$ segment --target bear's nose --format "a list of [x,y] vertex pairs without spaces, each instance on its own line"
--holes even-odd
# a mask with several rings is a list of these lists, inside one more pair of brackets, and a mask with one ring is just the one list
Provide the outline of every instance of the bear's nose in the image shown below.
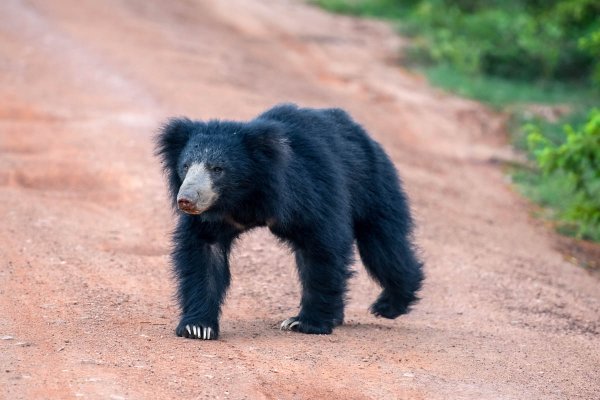
[[189,200],[184,198],[181,198],[177,201],[179,209],[184,210],[189,210],[194,208],[194,204],[193,202]]

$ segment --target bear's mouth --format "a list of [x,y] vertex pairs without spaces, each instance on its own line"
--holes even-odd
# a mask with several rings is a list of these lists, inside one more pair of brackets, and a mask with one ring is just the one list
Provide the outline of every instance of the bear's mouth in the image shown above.
[[194,215],[200,215],[203,211],[198,210],[186,209],[179,209],[183,212],[187,214]]
[[206,211],[209,207],[199,207],[195,204],[185,201],[180,201],[182,200],[178,201],[178,206],[179,210],[185,213],[192,215],[197,215],[201,214]]

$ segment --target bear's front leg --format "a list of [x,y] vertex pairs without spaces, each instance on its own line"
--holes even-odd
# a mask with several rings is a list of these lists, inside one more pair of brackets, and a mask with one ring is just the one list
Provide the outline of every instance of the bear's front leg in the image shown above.
[[229,243],[207,241],[196,231],[180,224],[174,238],[175,247],[172,254],[175,272],[178,283],[178,298],[182,313],[181,319],[176,329],[177,336],[196,339],[212,340],[218,338],[220,309],[230,282],[230,274],[228,261]]
[[351,275],[349,268],[352,247],[351,242],[334,249],[329,248],[324,249],[320,246],[315,246],[304,249],[297,249],[295,253],[298,270],[302,285],[301,309],[299,314],[284,321],[281,325],[281,330],[290,330],[310,334],[331,334],[334,327],[343,323],[345,294],[347,289],[347,280]]

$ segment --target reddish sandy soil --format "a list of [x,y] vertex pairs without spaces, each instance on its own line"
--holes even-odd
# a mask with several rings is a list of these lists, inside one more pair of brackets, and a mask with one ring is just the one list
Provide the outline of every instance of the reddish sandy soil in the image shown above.
[[[527,203],[516,194],[495,159],[512,156],[503,141],[503,119],[475,103],[439,93],[394,63],[400,41],[384,25],[330,15],[296,1],[241,0],[151,1],[2,0],[0,12],[0,399],[60,398],[121,399],[214,398],[235,399],[600,399],[600,287],[597,279],[569,262],[556,250],[554,234],[531,217]],[[347,311],[347,323],[329,336],[309,336],[277,330],[280,322],[297,311],[299,290],[291,255],[263,229],[247,234],[236,247],[232,260],[233,284],[223,313],[221,340],[207,342],[177,338],[173,332],[178,316],[168,258],[169,235],[173,222],[158,161],[153,157],[152,135],[167,116],[186,115],[195,118],[250,118],[269,106],[286,100],[312,106],[340,106],[349,110],[388,150],[403,177],[418,221],[417,240],[426,262],[427,278],[421,302],[411,314],[392,321],[373,318],[366,310],[379,292],[358,263]]]

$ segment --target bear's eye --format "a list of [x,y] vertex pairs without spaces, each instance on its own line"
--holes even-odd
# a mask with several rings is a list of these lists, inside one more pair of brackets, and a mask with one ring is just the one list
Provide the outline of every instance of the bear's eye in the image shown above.
[[215,173],[221,173],[223,172],[223,168],[218,166],[213,166],[212,168],[211,166],[211,171]]
[[189,169],[189,163],[188,165],[187,163],[183,165],[183,170],[186,171]]

